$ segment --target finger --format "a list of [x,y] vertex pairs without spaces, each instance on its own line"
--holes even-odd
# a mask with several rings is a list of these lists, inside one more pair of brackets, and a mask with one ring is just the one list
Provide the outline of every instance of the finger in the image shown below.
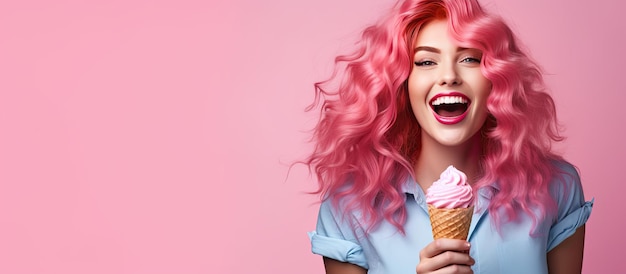
[[[433,259],[429,259],[420,262],[416,268],[416,273],[420,274],[429,273],[439,274],[448,273],[473,273],[470,266],[474,264],[474,260],[470,258],[468,264],[448,264],[444,262],[440,261],[434,261],[434,258]],[[459,261],[467,260],[469,259],[462,259]],[[440,256],[435,257],[436,258]]]
[[473,274],[473,272],[470,266],[464,265],[452,265],[445,267],[432,272],[432,274]]
[[425,247],[420,252],[420,259],[429,258],[433,257],[446,251],[453,251],[464,252],[470,250],[470,243],[466,241],[462,240],[453,239],[449,239],[441,238],[443,239],[438,239],[432,242]]
[[457,252],[451,251],[447,251],[434,257],[426,262],[431,265],[432,269],[437,269],[452,265],[460,265],[471,266],[476,262],[466,253]]
[[466,253],[457,252],[451,251],[447,251],[431,258],[425,258],[421,260],[416,269],[418,273],[423,273],[441,269],[445,269],[451,266],[457,265],[460,266],[466,266],[468,267],[474,264],[476,262]]

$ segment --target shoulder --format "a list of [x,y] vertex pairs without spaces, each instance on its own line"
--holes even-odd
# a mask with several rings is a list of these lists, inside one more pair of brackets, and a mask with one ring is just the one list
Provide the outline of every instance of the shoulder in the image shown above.
[[552,196],[560,209],[565,204],[577,203],[581,205],[584,201],[584,194],[578,169],[572,164],[564,160],[553,160],[554,170],[553,177],[550,183],[550,191]]
[[550,192],[556,203],[557,208],[550,229],[548,240],[548,251],[553,249],[566,239],[575,233],[577,229],[585,224],[591,213],[593,201],[586,202],[578,170],[574,165],[565,161],[554,161],[555,170],[550,187]]
[[337,198],[333,197],[328,197],[323,199],[320,205],[318,220],[318,227],[325,227],[332,226],[342,230],[351,230],[353,231],[359,227],[360,210],[358,208],[352,207],[349,204],[352,200],[348,197]]
[[578,169],[572,164],[570,162],[563,160],[553,160],[552,163],[555,169],[554,179],[563,181],[568,184],[579,182],[580,180]]

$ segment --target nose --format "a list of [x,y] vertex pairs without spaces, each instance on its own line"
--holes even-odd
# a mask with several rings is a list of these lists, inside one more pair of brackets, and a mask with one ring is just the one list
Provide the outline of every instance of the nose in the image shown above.
[[462,82],[461,78],[458,73],[454,64],[450,64],[448,65],[444,65],[440,66],[441,70],[439,85],[444,86],[449,86],[460,85]]

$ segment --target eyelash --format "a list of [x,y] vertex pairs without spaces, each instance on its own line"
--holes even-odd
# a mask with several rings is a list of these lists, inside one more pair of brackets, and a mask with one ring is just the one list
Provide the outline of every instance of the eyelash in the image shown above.
[[472,62],[479,63],[481,62],[481,59],[472,57],[467,57],[463,59],[462,62],[465,62],[467,60],[468,62]]
[[418,61],[420,62],[415,62],[415,65],[418,66],[428,66],[433,65],[436,63],[432,61]]
[[[428,60],[424,61],[422,61],[414,62],[416,66],[420,66],[418,67],[424,66],[428,66],[435,65],[436,63],[432,61]],[[461,60],[461,62],[477,63],[481,63],[481,59],[473,57],[467,57]]]

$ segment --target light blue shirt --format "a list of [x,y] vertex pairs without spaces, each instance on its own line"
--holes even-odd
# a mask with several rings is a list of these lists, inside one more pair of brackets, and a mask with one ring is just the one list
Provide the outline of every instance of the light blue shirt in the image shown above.
[[[521,212],[519,221],[502,224],[499,233],[493,224],[491,216],[486,209],[491,197],[490,192],[483,189],[478,191],[477,202],[471,224],[468,239],[471,244],[470,255],[477,262],[472,267],[474,273],[548,273],[546,253],[573,234],[575,230],[586,222],[591,212],[593,201],[585,202],[580,180],[575,168],[568,163],[560,162],[556,164],[564,173],[564,185],[553,179],[550,190],[558,205],[557,216],[549,216],[538,223],[534,236],[530,236],[533,219]],[[328,198],[321,205],[316,230],[309,233],[313,253],[344,262],[355,264],[367,269],[369,274],[414,274],[419,260],[419,252],[433,240],[428,212],[423,191],[413,179],[408,179],[402,188],[406,195],[407,220],[404,226],[406,236],[399,232],[393,225],[384,221],[372,231],[365,233],[365,226],[361,225],[362,219],[357,211],[343,217],[333,206]]]

